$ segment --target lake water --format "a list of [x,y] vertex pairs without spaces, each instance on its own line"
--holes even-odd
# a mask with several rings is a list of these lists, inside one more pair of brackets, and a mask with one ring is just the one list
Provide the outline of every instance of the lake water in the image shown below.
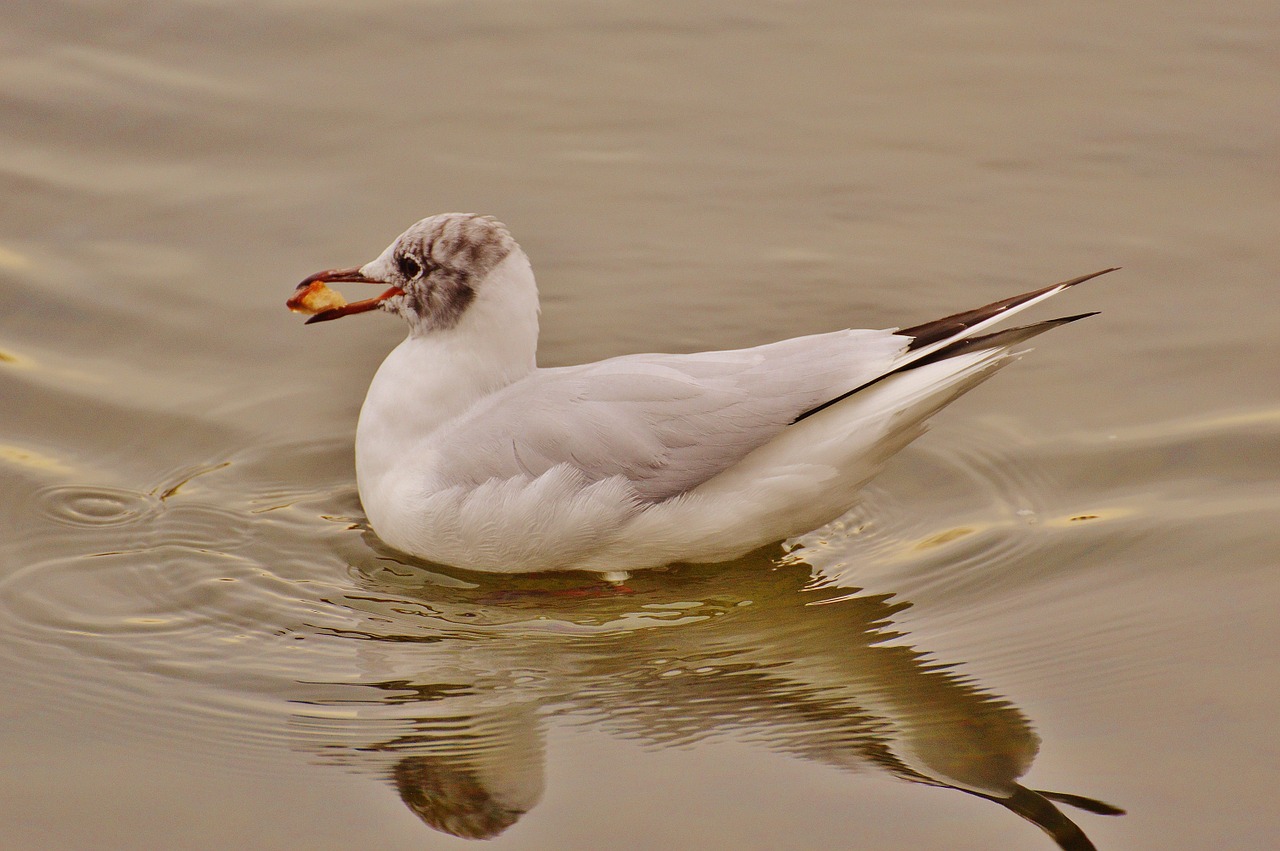
[[[1100,849],[1268,848],[1279,834],[1280,573],[1280,299],[1280,21],[1273,3],[513,2],[188,2],[10,3],[1,35],[0,363],[0,812],[7,848],[1045,849],[1055,842],[997,800],[1017,786],[1095,797],[1128,810],[1118,817],[1059,806]],[[1039,339],[1035,351],[936,418],[930,433],[900,453],[841,522],[735,563],[641,573],[619,589],[580,575],[491,577],[414,562],[387,549],[363,526],[350,453],[355,416],[371,373],[403,329],[386,315],[306,328],[282,303],[307,273],[365,262],[416,218],[450,209],[494,213],[531,255],[542,288],[544,366],[634,352],[728,348],[841,327],[905,326],[1110,265],[1125,270],[1073,290],[1036,315],[1104,311]]]

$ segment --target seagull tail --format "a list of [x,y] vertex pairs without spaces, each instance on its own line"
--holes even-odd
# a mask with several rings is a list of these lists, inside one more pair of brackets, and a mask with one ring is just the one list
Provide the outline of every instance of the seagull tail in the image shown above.
[[866,383],[801,413],[792,422],[797,423],[845,400],[888,378],[913,368],[983,349],[995,350],[1006,349],[1050,329],[1091,316],[1097,312],[1079,314],[985,334],[979,333],[1013,315],[1080,283],[1116,270],[1120,267],[1112,267],[995,302],[984,306],[895,332],[897,336],[911,338],[902,357],[888,371]]

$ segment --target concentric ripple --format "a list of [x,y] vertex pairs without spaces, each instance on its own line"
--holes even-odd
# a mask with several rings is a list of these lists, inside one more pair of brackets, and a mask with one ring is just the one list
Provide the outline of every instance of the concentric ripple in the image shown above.
[[[945,444],[929,441],[913,445],[892,461],[884,473],[864,490],[860,504],[838,521],[794,540],[793,556],[814,566],[823,581],[888,590],[918,598],[926,594],[938,597],[944,605],[970,610],[998,588],[1002,597],[1059,569],[1061,560],[1048,555],[1099,521],[1124,515],[1122,511],[1078,501],[1063,484],[1072,468],[1098,466],[1081,447],[1058,459],[1036,442],[996,429],[950,432]],[[1120,447],[1113,444],[1104,448],[1112,454]]]
[[75,486],[48,487],[37,495],[38,510],[44,517],[66,526],[87,528],[124,525],[139,522],[155,514],[161,503],[152,495],[122,488]]
[[[26,683],[42,683],[45,691],[71,693],[120,718],[207,715],[212,727],[237,740],[262,742],[263,720],[288,713],[299,669],[325,668],[350,654],[331,640],[297,641],[350,619],[349,611],[326,601],[345,583],[345,571],[336,554],[316,543],[350,525],[288,511],[257,515],[253,507],[264,488],[251,463],[238,465],[216,464],[200,468],[218,472],[173,487],[170,475],[154,486],[133,488],[105,485],[31,485],[28,496],[14,503],[25,531],[0,550],[0,635],[14,664],[27,668]],[[330,503],[334,490],[327,482],[311,488],[294,481],[301,500],[323,507]],[[86,680],[83,673],[107,664],[116,674]],[[266,728],[279,748],[280,724],[271,722]]]

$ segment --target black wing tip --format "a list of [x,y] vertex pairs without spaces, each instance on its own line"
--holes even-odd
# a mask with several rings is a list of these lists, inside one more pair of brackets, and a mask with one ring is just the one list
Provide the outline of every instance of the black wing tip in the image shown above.
[[945,345],[941,348],[907,364],[896,371],[903,371],[938,362],[971,351],[1014,346],[1055,328],[1097,315],[1101,311],[1092,311],[1084,313],[1041,321],[1026,325],[1008,328],[977,336],[962,338]]
[[[1092,311],[1043,321],[1030,325],[1007,329],[977,337],[959,339],[922,358],[878,377],[856,388],[801,413],[792,421],[792,425],[826,409],[891,375],[982,347],[1006,344],[1012,345],[1050,329],[1097,315],[1101,311]],[[1066,288],[1117,270],[1122,267],[1111,267],[986,306],[912,328],[896,331],[897,335],[912,338],[906,349],[914,350],[958,334],[976,322],[995,316],[1030,299],[1052,291],[1056,288]]]
[[912,338],[907,350],[915,350],[964,333],[970,327],[998,316],[1033,299],[1065,289],[1120,269],[1122,267],[1111,267],[1034,290],[940,319],[897,331],[898,335]]
[[1107,268],[1056,284],[1053,286],[1066,287],[1070,287],[1093,279],[1109,273],[1121,270],[1123,267],[1116,266]]
[[1099,315],[1102,311],[1090,311],[1074,315],[1047,320],[1045,324],[1058,325],[1067,324],[1094,316]]

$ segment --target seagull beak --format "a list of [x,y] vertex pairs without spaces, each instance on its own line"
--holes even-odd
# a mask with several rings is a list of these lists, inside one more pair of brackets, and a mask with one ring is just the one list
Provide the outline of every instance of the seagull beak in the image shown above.
[[305,324],[327,321],[349,315],[374,310],[386,299],[404,293],[401,288],[394,285],[378,296],[369,299],[348,303],[330,293],[330,299],[337,301],[339,305],[317,311],[308,302],[315,294],[327,292],[327,283],[354,283],[383,284],[387,282],[363,275],[359,267],[354,268],[325,270],[309,276],[296,286],[295,292],[286,303],[288,309],[313,314]]

